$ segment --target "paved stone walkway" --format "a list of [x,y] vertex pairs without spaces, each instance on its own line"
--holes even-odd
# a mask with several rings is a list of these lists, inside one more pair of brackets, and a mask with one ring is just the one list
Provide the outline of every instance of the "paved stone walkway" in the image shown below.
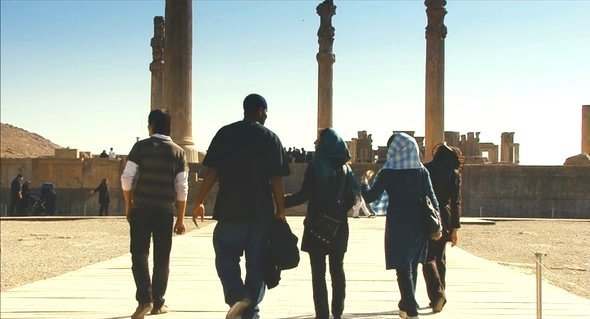
[[[107,319],[129,318],[135,307],[134,293],[135,289],[130,268],[130,255],[125,255],[49,279],[21,286],[1,293],[0,308],[0,319],[46,318]],[[449,300],[442,313],[433,314],[429,308],[420,309],[420,317],[430,319],[471,319],[504,318],[515,319],[536,318],[536,300],[535,277],[472,255],[456,247],[448,248],[447,296]],[[348,252],[345,258],[345,269],[347,277],[347,294],[344,318],[376,319],[398,317],[397,304],[399,297],[394,271],[384,270],[383,241],[384,218],[349,219],[351,232]],[[145,317],[163,319],[215,319],[224,318],[229,307],[223,303],[222,290],[214,268],[214,256],[211,239],[214,223],[201,229],[174,238],[171,262],[171,274],[166,299],[171,312],[163,315]],[[307,254],[302,253],[300,267],[283,272],[280,286],[268,291],[261,307],[261,316],[265,319],[302,319],[313,318],[310,270]],[[543,317],[554,319],[590,318],[590,300],[573,295],[544,281],[543,286]],[[425,307],[428,303],[423,282],[419,277],[417,293],[418,302]],[[288,217],[289,223],[298,236],[302,231],[302,217]]]

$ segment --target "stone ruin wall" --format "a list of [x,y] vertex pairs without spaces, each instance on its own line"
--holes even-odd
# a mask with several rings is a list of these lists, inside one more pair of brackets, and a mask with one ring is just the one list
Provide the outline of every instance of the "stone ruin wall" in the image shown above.
[[[590,218],[590,166],[528,166],[506,165],[465,165],[462,171],[463,177],[463,216],[502,217],[544,217],[567,218]],[[57,194],[57,215],[89,215],[96,216],[98,211],[98,197],[88,193],[97,186],[104,177],[109,177],[111,189],[111,201],[110,210],[112,215],[123,215],[124,205],[120,182],[120,176],[124,167],[124,159],[111,160],[98,158],[84,159],[36,158],[38,159],[0,159],[0,215],[5,216],[10,197],[10,182],[19,172],[23,174],[26,180],[31,180],[33,191],[38,192],[42,182],[54,182]],[[292,174],[284,180],[286,193],[298,192],[307,164],[290,164]],[[187,212],[190,215],[199,185],[195,177],[198,173],[201,177],[205,169],[201,164],[190,164],[191,174]],[[353,164],[354,173],[359,176],[368,169],[378,170],[382,164]],[[306,203],[288,210],[290,215],[305,215]],[[215,187],[206,201],[208,215],[212,212],[216,191]]]
[[[514,132],[504,132],[501,136],[501,146],[490,143],[480,142],[479,136],[481,132],[469,132],[466,134],[460,134],[460,132],[444,131],[444,137],[445,141],[448,146],[458,147],[461,151],[465,159],[465,164],[504,164],[519,165],[519,144],[514,142]],[[387,146],[377,146],[377,150],[373,149],[371,134],[367,134],[367,131],[358,131],[358,136],[347,143],[351,152],[353,163],[370,163],[374,162],[381,163],[385,162],[387,151]],[[391,133],[398,133],[403,132],[415,138],[417,143],[420,147],[420,157],[423,162],[427,156],[425,148],[425,138],[420,136],[415,136],[415,131],[394,131]]]

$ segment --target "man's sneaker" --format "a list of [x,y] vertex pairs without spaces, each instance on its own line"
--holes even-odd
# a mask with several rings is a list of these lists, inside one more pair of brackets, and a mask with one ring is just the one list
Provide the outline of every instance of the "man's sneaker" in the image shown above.
[[443,296],[442,295],[436,302],[431,304],[433,312],[436,313],[437,313],[441,312],[443,308],[446,303],[446,298]]
[[162,307],[157,308],[153,308],[151,311],[151,315],[156,315],[168,313],[169,311],[168,307],[165,305],[160,306]]
[[131,315],[131,319],[143,319],[147,313],[148,314],[151,311],[153,307],[153,303],[149,302],[145,302],[147,303],[139,303],[138,307],[137,307],[135,312]]
[[251,302],[249,298],[245,298],[239,301],[238,301],[232,305],[226,316],[226,319],[242,319],[242,314],[244,310],[250,306]]
[[408,317],[407,312],[403,311],[404,310],[399,310],[399,317],[403,319],[407,319]]

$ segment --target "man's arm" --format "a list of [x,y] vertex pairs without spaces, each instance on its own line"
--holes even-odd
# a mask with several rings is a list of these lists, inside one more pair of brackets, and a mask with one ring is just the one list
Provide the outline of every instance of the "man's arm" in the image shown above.
[[184,219],[186,207],[186,201],[182,201],[178,200],[176,202],[177,215],[177,219],[174,228],[174,232],[177,234],[183,234],[185,231]]
[[286,221],[285,210],[285,201],[284,199],[285,195],[283,181],[283,176],[272,176],[271,179],[271,189],[273,196],[276,208],[276,217]]
[[218,172],[216,168],[209,167],[206,172],[200,187],[197,197],[195,205],[193,210],[193,214],[192,219],[196,225],[199,216],[203,222],[204,216],[204,201],[208,193],[217,181],[218,177]]
[[177,216],[176,222],[174,226],[174,232],[177,234],[183,234],[186,229],[184,223],[184,219],[186,208],[186,202],[188,194],[188,179],[189,171],[183,171],[178,173],[175,179],[176,204]]
[[132,194],[131,190],[123,190],[124,199],[125,203],[125,213],[127,221],[130,222],[131,211],[132,207]]
[[132,161],[128,160],[124,169],[123,173],[121,177],[121,186],[122,186],[125,203],[125,208],[126,218],[129,223],[131,214],[133,198],[132,197],[132,188],[133,180],[138,170],[138,165]]

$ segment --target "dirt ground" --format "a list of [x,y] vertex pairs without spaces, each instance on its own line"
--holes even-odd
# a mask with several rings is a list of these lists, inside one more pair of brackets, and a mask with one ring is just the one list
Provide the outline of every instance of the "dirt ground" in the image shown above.
[[590,299],[590,220],[571,221],[559,220],[507,220],[505,221],[496,221],[496,225],[463,225],[459,233],[459,241],[458,246],[473,254],[498,263],[520,269],[525,272],[534,274],[536,266],[535,253],[543,253],[542,260],[544,278],[555,285],[583,297]]
[[[51,277],[101,261],[124,255],[128,252],[128,224],[123,218],[103,218],[62,221],[14,221],[2,220],[0,224],[1,242],[1,271],[0,278],[2,291],[27,283]],[[476,225],[464,224],[459,233],[459,242],[458,246],[478,256],[531,273],[535,272],[535,252],[547,254],[543,258],[545,278],[556,285],[583,297],[590,299],[590,242],[590,221],[542,220],[544,221],[497,221],[495,225]],[[185,223],[188,231],[198,231],[188,218]]]

